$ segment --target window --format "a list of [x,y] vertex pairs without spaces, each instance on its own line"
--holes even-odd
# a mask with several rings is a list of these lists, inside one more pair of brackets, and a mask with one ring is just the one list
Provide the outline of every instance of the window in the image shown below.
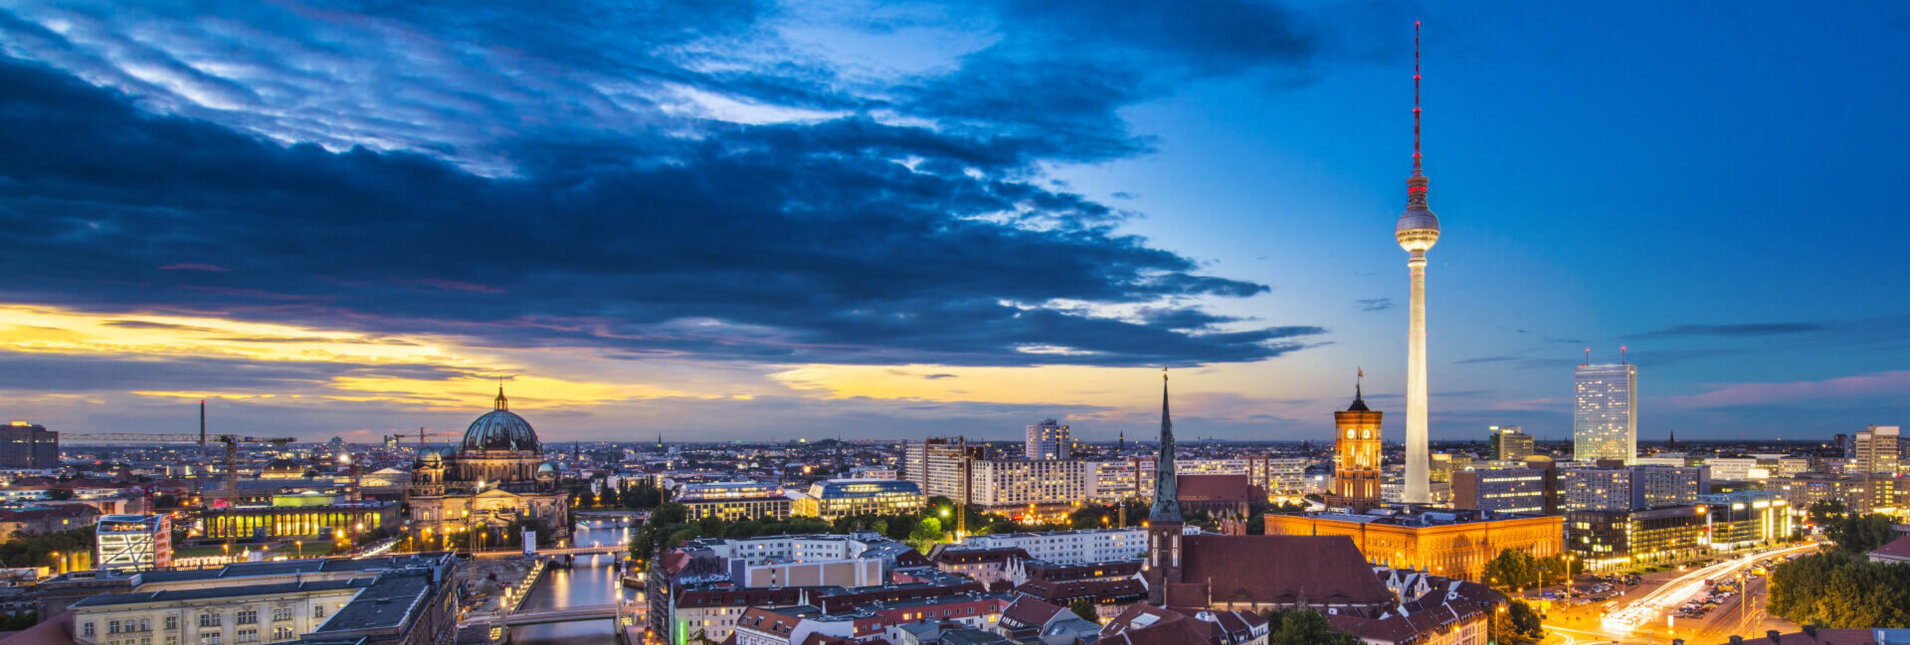
[[236,632],[235,639],[235,643],[257,643],[259,637],[257,629],[241,629]]
[[118,634],[121,630],[121,623],[117,620],[108,621],[108,625],[107,634]]
[[258,624],[258,614],[256,610],[252,609],[246,609],[238,612],[235,617],[235,624],[245,625],[246,624]]
[[95,635],[95,624],[91,622],[82,624],[82,636],[91,637]]
[[152,632],[150,619],[141,619],[139,622],[139,631],[144,632]]
[[178,620],[176,616],[166,616],[164,619],[164,629],[169,630],[173,630],[178,628]]
[[278,641],[291,640],[293,637],[293,630],[289,627],[275,627],[273,630],[272,641]]
[[202,613],[199,617],[199,627],[217,627],[222,625],[222,615],[217,613]]
[[313,618],[324,618],[326,614],[325,609],[322,605],[313,605]]
[[178,636],[173,635],[165,636],[165,645],[179,645]]
[[222,638],[222,634],[218,632],[201,633],[201,645],[221,645]]

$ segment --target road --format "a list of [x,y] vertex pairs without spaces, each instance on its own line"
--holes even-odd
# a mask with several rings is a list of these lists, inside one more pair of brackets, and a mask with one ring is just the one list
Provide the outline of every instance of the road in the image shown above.
[[[1545,626],[1549,635],[1544,645],[1590,645],[1596,643],[1664,643],[1674,636],[1697,644],[1726,641],[1730,635],[1762,635],[1767,616],[1764,610],[1764,578],[1748,579],[1747,592],[1734,597],[1703,618],[1677,624],[1674,633],[1665,620],[1668,614],[1706,588],[1705,581],[1735,578],[1753,566],[1760,559],[1820,549],[1819,543],[1805,545],[1752,553],[1696,569],[1670,579],[1641,595],[1623,600],[1595,621],[1589,614],[1602,608],[1596,604],[1580,611],[1564,610],[1553,612]],[[1740,602],[1749,602],[1749,611],[1743,611]]]

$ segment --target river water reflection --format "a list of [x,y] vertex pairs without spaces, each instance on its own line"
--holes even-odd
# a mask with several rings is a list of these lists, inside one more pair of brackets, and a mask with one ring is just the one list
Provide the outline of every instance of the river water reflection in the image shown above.
[[[551,568],[533,590],[520,611],[526,612],[576,606],[601,605],[616,602],[619,585],[618,575],[614,566],[617,555],[579,556],[572,569]],[[525,626],[514,629],[511,636],[512,642],[518,645],[582,645],[614,642],[615,633],[611,620]],[[576,531],[571,542],[579,546],[628,544],[629,528],[616,528],[614,523],[606,521],[591,521],[586,529]],[[626,597],[637,590],[625,590]]]

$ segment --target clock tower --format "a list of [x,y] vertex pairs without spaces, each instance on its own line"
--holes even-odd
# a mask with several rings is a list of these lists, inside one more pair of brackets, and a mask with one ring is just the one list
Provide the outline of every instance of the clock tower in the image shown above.
[[1369,409],[1363,400],[1360,384],[1356,380],[1356,397],[1347,410],[1334,412],[1336,433],[1333,494],[1326,499],[1329,506],[1351,507],[1357,512],[1377,507],[1382,502],[1381,485],[1383,474],[1381,428],[1382,412]]

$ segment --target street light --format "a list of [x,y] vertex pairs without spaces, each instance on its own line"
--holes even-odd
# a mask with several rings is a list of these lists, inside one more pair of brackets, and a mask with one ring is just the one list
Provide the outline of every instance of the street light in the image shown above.
[[302,540],[295,540],[295,545],[297,548],[298,557],[301,559],[303,558],[302,551]]

